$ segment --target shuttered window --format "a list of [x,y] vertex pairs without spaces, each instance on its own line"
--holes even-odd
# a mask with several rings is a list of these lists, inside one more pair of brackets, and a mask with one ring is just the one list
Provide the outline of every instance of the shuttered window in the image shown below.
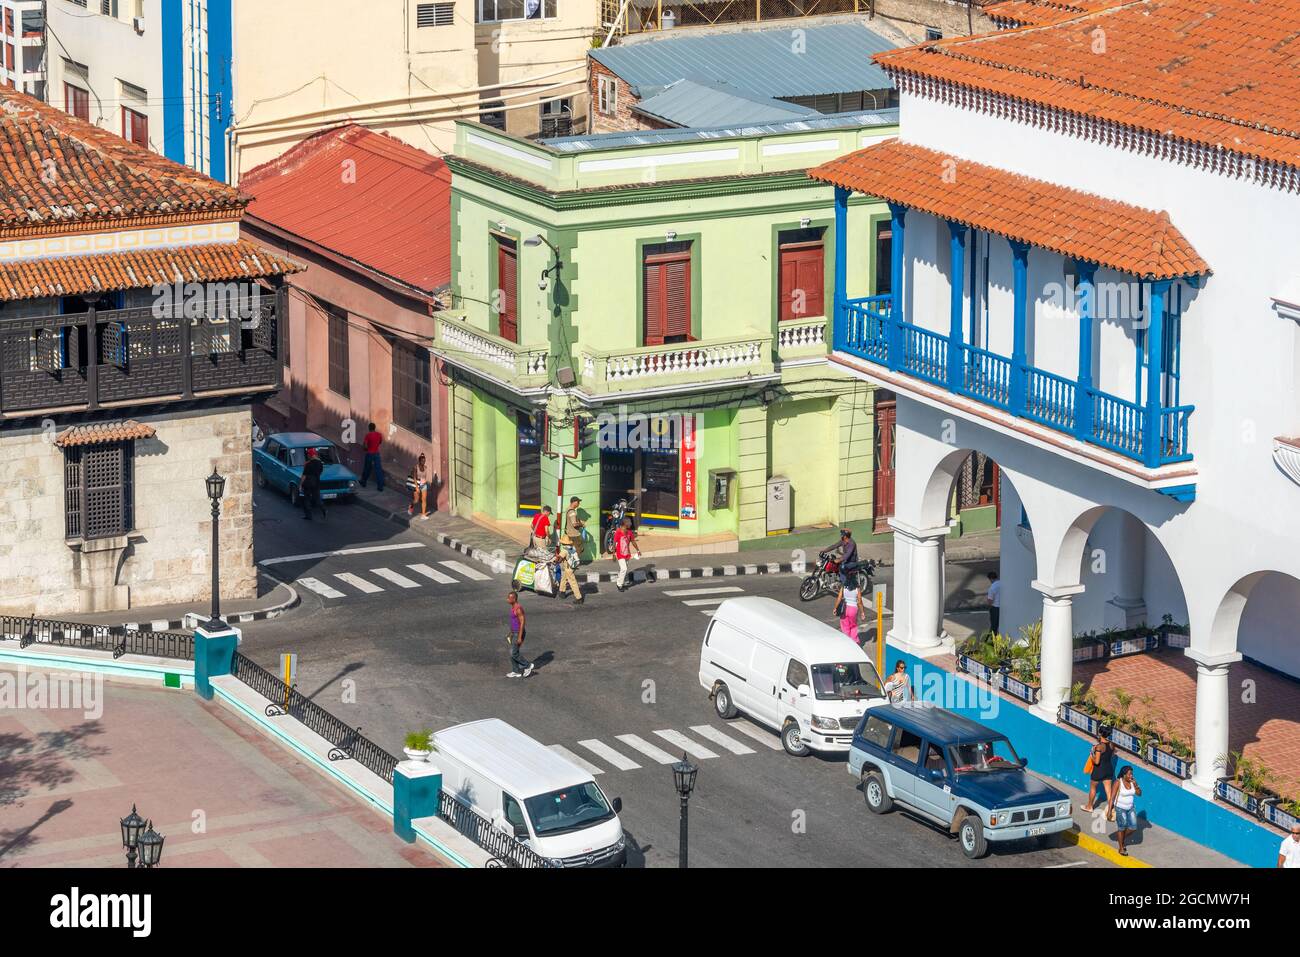
[[329,389],[339,395],[345,397],[350,397],[349,327],[347,311],[331,304],[326,304],[328,327],[328,365]]
[[799,230],[781,234],[779,252],[779,318],[783,321],[825,316],[824,299],[824,244],[819,230]]
[[426,348],[418,347],[403,339],[392,336],[389,340],[392,350],[393,420],[401,427],[425,439],[432,439],[432,398],[430,357]]
[[648,346],[687,341],[691,339],[691,246],[690,242],[675,242],[644,247],[643,276],[643,309],[644,319],[643,344]]
[[123,535],[131,531],[134,523],[133,506],[133,441],[108,444],[72,447],[65,451],[65,531],[69,538],[97,539]]
[[423,27],[452,26],[454,13],[454,3],[448,2],[441,2],[437,3],[421,3],[417,5],[417,27]]
[[517,313],[517,249],[515,241],[501,237],[496,237],[497,251],[498,278],[496,296],[496,308],[498,312],[499,327],[498,336],[512,342],[518,342]]

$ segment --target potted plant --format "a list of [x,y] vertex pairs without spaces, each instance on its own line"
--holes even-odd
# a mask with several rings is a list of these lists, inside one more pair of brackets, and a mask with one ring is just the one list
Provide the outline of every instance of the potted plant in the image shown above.
[[1098,719],[1100,713],[1095,692],[1087,689],[1082,681],[1072,684],[1069,701],[1061,706],[1060,720],[1083,731],[1090,736],[1095,734],[1100,723]]
[[1289,831],[1296,823],[1300,823],[1300,800],[1292,800],[1281,798],[1274,798],[1263,801],[1263,815],[1264,819],[1285,831]]
[[1073,647],[1073,659],[1076,663],[1086,661],[1104,658],[1106,646],[1092,631],[1074,636],[1072,641]]
[[1141,749],[1138,735],[1139,729],[1137,724],[1129,714],[1136,697],[1121,688],[1116,688],[1110,693],[1114,705],[1111,740],[1115,746],[1136,755],[1141,755],[1145,752]]
[[1188,624],[1177,624],[1171,615],[1166,613],[1162,617],[1162,622],[1160,630],[1162,643],[1167,647],[1178,648],[1186,648],[1190,646],[1190,630]]
[[1252,815],[1258,816],[1262,813],[1264,798],[1273,796],[1269,788],[1274,775],[1262,762],[1250,758],[1239,752],[1230,752],[1225,763],[1232,767],[1232,776],[1219,779],[1215,787],[1215,796]]
[[429,757],[436,749],[432,741],[433,732],[428,728],[408,733],[405,738],[403,750],[408,760],[415,761],[427,761]]

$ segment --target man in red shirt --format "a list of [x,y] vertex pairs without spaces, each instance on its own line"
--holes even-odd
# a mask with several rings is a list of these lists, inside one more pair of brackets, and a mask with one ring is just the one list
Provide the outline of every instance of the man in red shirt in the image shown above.
[[639,560],[640,554],[636,544],[636,537],[630,518],[624,518],[614,535],[614,553],[619,569],[614,583],[617,590],[621,592],[627,588],[628,563],[634,554]]
[[380,449],[384,437],[377,429],[375,423],[371,422],[368,427],[368,431],[363,440],[364,456],[363,470],[360,483],[364,489],[373,469],[376,476],[377,488],[381,493],[384,489],[385,480]]
[[532,536],[531,547],[541,549],[547,549],[549,539],[552,510],[550,506],[546,505],[534,517],[531,524],[531,532]]

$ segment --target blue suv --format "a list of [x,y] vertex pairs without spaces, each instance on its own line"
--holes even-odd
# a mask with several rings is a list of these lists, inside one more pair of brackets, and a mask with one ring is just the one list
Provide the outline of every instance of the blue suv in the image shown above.
[[877,814],[887,813],[896,805],[940,825],[958,836],[963,852],[972,860],[985,856],[989,843],[1036,838],[1045,845],[1073,826],[1069,795],[1026,773],[1027,760],[1019,759],[1006,736],[963,716],[924,703],[902,703],[867,710],[855,731],[849,754],[848,769],[860,781],[868,809]]

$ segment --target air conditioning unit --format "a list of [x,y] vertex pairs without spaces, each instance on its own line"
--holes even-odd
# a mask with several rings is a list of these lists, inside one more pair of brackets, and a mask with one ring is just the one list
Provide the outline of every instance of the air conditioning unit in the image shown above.
[[145,18],[142,16],[136,16],[132,20],[134,31],[141,35],[145,32]]

